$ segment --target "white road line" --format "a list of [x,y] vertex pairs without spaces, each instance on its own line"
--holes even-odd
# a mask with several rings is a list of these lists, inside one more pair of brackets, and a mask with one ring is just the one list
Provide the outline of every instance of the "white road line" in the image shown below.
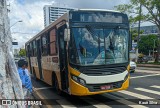
[[81,98],[81,99],[95,107],[100,108],[111,108],[111,107],[103,103],[101,103],[101,102],[91,98],[87,97],[88,98]]
[[154,85],[149,87],[158,88],[160,89],[160,86]]
[[109,98],[114,100],[117,99],[116,101],[120,103],[124,104],[133,108],[149,108],[147,107],[142,105],[138,105],[138,103],[136,103],[123,99],[110,94],[105,94],[105,96]]
[[[46,97],[42,96],[41,93],[40,93],[34,89],[36,88],[34,86],[33,89],[36,95],[39,95],[37,96],[41,99],[46,99]],[[48,108],[52,108],[52,105],[44,105]],[[49,104],[45,101],[44,102],[45,104]]]
[[122,91],[118,91],[118,92],[131,96],[141,99],[155,99],[153,98],[143,95],[136,93],[124,90]]
[[152,74],[150,75],[146,75],[140,76],[130,77],[130,79],[138,78],[142,78],[152,76],[156,76],[160,75],[160,74]]
[[34,88],[35,91],[39,90],[52,88],[53,87],[43,87],[39,88]]
[[159,73],[159,71],[157,70],[147,70],[138,69],[134,70],[138,73],[138,72],[147,73]]
[[137,90],[145,92],[154,94],[159,95],[160,95],[160,92],[158,91],[151,90],[143,88],[134,88]]
[[60,104],[63,108],[78,108],[71,103],[65,99],[59,99],[61,100],[56,100],[56,102]]

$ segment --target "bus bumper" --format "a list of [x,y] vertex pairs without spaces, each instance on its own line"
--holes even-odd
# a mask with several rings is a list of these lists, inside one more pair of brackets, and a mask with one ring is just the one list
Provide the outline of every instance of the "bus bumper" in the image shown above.
[[107,90],[92,91],[89,90],[87,86],[86,87],[78,83],[71,79],[70,82],[70,93],[73,95],[81,96],[90,95],[100,94],[108,92],[113,92],[121,90],[124,90],[128,88],[129,86],[129,78],[131,77],[128,77],[126,81],[123,82],[121,87],[119,88]]

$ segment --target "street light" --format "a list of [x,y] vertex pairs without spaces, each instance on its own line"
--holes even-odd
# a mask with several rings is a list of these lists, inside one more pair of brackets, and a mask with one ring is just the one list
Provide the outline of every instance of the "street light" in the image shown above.
[[7,35],[11,27],[12,27],[18,23],[20,22],[24,22],[22,20],[18,20],[20,21],[17,21],[9,27],[6,33],[6,35]]
[[[8,35],[9,30],[10,31],[11,27],[12,27],[18,23],[20,22],[23,22],[22,20],[19,20],[14,23],[8,28],[8,31],[6,32],[6,35]],[[12,45],[15,44],[15,43],[13,43],[13,40],[11,40],[12,41]],[[16,43],[16,44],[18,44]],[[11,38],[12,39],[12,38]]]
[[9,27],[9,31],[10,29],[10,28],[17,24],[18,22],[22,22],[24,21],[20,20],[16,22]]

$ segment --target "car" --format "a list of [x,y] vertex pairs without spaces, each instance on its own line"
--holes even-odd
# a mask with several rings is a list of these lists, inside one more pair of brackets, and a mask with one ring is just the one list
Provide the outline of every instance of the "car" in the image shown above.
[[135,62],[131,61],[130,62],[130,72],[134,73],[137,66]]
[[145,57],[138,57],[138,61],[136,62],[140,63],[144,63],[143,62],[147,63],[149,60],[147,56],[143,56]]
[[155,59],[151,56],[147,56],[148,60],[151,61]]
[[18,61],[21,59],[16,57],[15,56],[14,60],[17,64],[18,62]]

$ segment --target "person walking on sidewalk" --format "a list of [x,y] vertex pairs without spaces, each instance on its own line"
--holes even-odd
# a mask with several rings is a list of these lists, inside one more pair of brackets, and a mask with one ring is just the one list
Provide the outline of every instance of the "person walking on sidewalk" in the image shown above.
[[27,70],[28,62],[22,59],[18,61],[18,73],[20,77],[22,84],[22,86],[25,100],[26,99],[30,99],[31,98],[32,90],[32,84],[31,79],[29,75],[28,68]]

